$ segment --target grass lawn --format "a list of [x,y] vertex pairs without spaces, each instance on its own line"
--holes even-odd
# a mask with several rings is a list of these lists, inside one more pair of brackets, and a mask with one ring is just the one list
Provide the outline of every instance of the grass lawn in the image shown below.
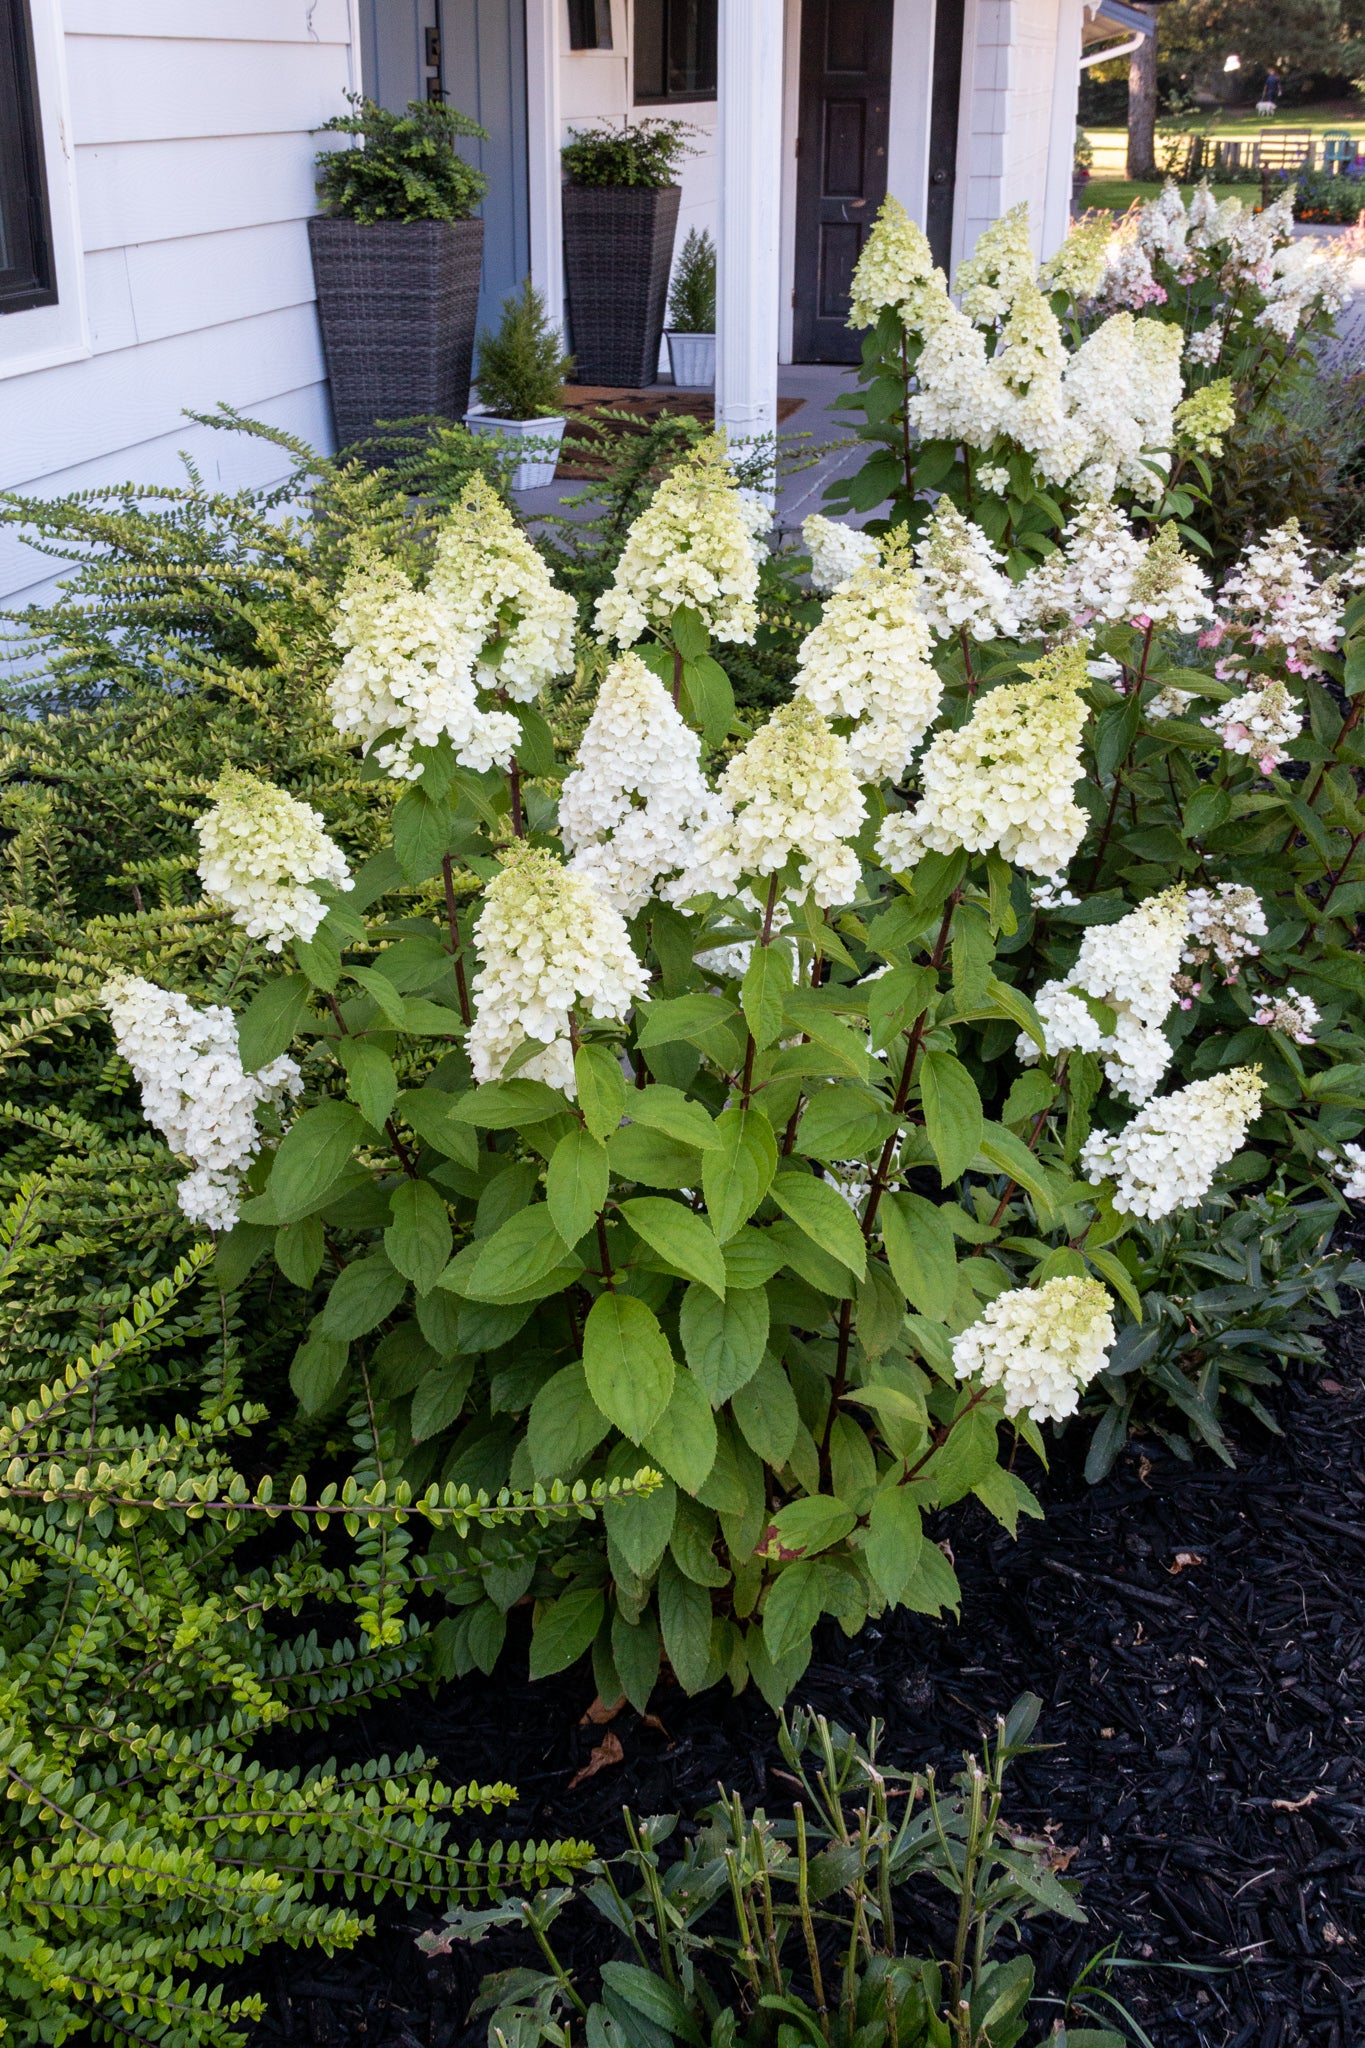
[[[1299,108],[1289,108],[1270,118],[1259,117],[1250,108],[1219,112],[1208,118],[1179,124],[1195,132],[1206,132],[1221,137],[1258,137],[1264,129],[1282,128],[1307,129],[1317,136],[1331,130],[1344,130],[1365,137],[1365,101],[1343,101]],[[1107,150],[1126,149],[1126,128],[1119,126],[1090,126],[1085,131],[1093,144]],[[1172,128],[1178,124],[1162,121],[1158,125],[1160,129]]]
[[[1162,188],[1161,182],[1138,182],[1097,177],[1092,179],[1085,188],[1084,207],[1124,211],[1135,201],[1144,201],[1157,197]],[[1260,186],[1240,185],[1215,185],[1212,189],[1219,202],[1233,195],[1241,196],[1248,205],[1260,205]]]

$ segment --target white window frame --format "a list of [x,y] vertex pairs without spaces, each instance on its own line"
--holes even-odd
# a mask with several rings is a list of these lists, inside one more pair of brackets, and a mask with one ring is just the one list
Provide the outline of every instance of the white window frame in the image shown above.
[[80,233],[74,145],[68,96],[61,0],[31,0],[30,12],[57,297],[57,303],[0,315],[0,380],[87,357],[92,354],[86,304],[84,255]]

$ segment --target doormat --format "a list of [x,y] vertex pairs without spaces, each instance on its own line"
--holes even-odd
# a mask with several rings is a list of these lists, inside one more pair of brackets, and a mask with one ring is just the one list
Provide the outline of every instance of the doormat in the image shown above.
[[[691,417],[709,425],[714,417],[714,393],[704,390],[683,390],[666,384],[642,389],[569,385],[564,386],[563,409],[568,421],[563,453],[556,470],[556,481],[597,481],[607,473],[611,460],[602,439],[633,431],[645,431],[665,416]],[[805,402],[801,397],[785,396],[778,399],[778,424],[790,418]]]

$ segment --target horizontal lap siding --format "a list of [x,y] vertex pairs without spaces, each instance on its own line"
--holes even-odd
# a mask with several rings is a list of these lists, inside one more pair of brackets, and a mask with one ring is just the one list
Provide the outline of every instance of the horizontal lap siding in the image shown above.
[[[315,204],[313,167],[318,125],[341,108],[353,75],[347,0],[79,0],[64,0],[68,84],[85,262],[92,357],[0,380],[0,486],[40,496],[124,481],[176,483],[183,475],[179,451],[189,452],[209,484],[231,488],[276,480],[289,465],[281,450],[195,425],[186,412],[210,412],[222,401],[326,448],[330,432],[305,223]],[[51,584],[51,559],[0,533],[0,601],[29,601]]]

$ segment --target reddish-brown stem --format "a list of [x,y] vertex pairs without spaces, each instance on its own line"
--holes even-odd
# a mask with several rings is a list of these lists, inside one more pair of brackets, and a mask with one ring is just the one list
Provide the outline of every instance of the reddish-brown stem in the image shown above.
[[[778,889],[778,876],[775,872],[771,879],[758,943],[762,949],[766,949],[771,941]],[[751,1030],[747,1036],[741,1087],[741,1099],[743,1106],[747,1108],[751,1099],[753,1069],[757,1049]]]
[[820,1487],[822,1492],[831,1491],[830,1453],[834,1421],[840,1410],[847,1383],[848,1360],[851,1343],[853,1308],[853,1298],[844,1298],[840,1306],[835,1376],[832,1384],[828,1414],[819,1453]]
[[679,649],[675,645],[672,649],[673,670],[672,687],[672,701],[675,709],[680,709],[680,703],[684,664],[683,657]]
[[521,773],[518,758],[514,753],[509,759],[508,770],[511,805],[511,821],[514,834],[518,837],[524,836],[524,827],[521,788]]
[[[1334,761],[1342,743],[1356,726],[1365,707],[1365,698],[1357,697],[1344,721],[1331,750]],[[1331,762],[1321,764],[1316,780],[1304,801],[1310,809],[1321,790]],[[1291,848],[1298,833],[1298,828],[1296,824],[1291,829],[1280,850],[1285,853]]]
[[[1131,745],[1115,772],[1114,791],[1089,882],[1089,889],[1092,893],[1096,887],[1112,832],[1124,785],[1124,772],[1132,753]],[[1155,625],[1149,623],[1145,630],[1141,660],[1133,686],[1139,693],[1145,681]]]
[[451,859],[448,852],[442,859],[442,871],[449,938],[448,950],[452,957],[462,1021],[468,1026],[473,1019],[464,966],[454,891]]
[[1332,897],[1347,871],[1357,850],[1365,836],[1365,830],[1353,837],[1345,857],[1333,878],[1321,908],[1324,918]]
[[[391,1116],[385,1121],[384,1130],[405,1173],[409,1178],[417,1179],[415,1164],[402,1139]],[[340,1035],[351,1036],[335,994],[329,991],[327,995],[327,1001]]]
[[606,1234],[604,1218],[599,1211],[596,1221],[596,1234],[601,1264],[601,1277],[608,1291],[614,1292],[614,1271],[610,1257]]
[[958,630],[964,661],[967,690],[970,697],[976,693],[977,681],[975,676],[971,658],[969,637],[965,625]]

